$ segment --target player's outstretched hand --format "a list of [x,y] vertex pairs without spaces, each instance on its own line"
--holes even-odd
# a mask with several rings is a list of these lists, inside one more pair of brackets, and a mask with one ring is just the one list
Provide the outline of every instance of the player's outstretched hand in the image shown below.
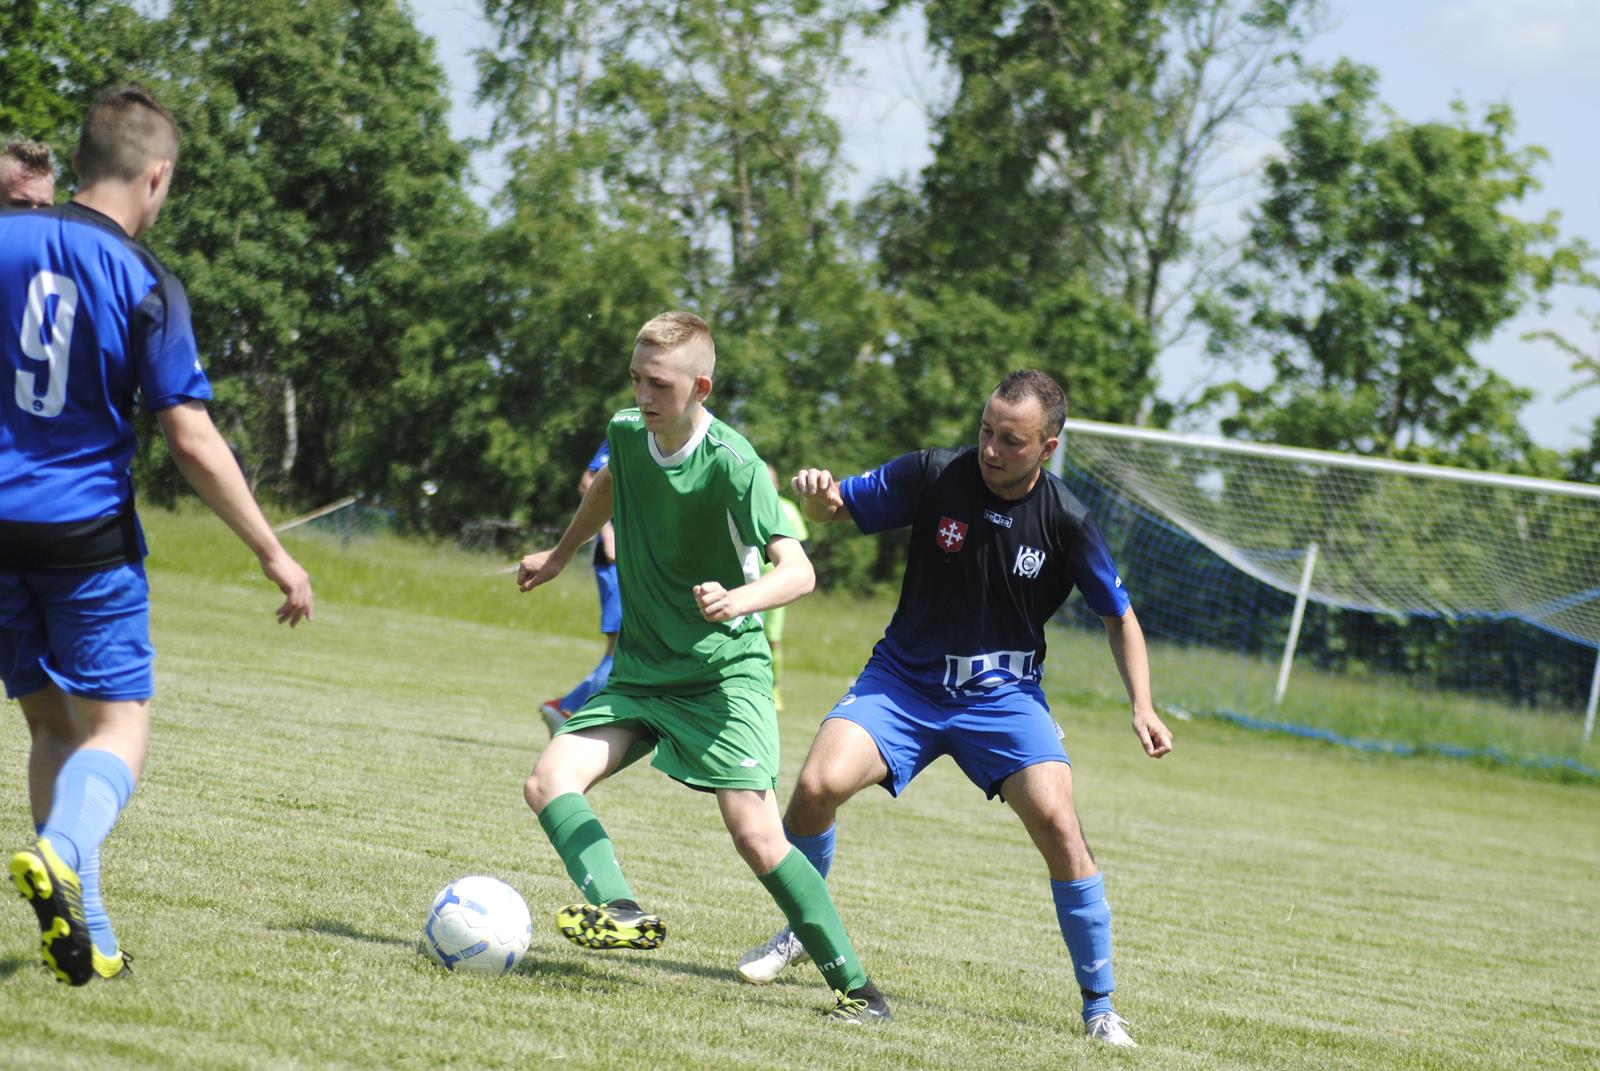
[[1159,758],[1171,752],[1173,745],[1172,733],[1152,709],[1151,711],[1135,712],[1132,723],[1133,730],[1139,738],[1148,757]]
[[733,593],[715,581],[708,581],[694,586],[693,591],[703,617],[707,622],[717,623],[726,621],[738,615],[734,606]]
[[844,506],[844,502],[837,483],[831,473],[824,469],[809,468],[798,471],[791,481],[791,485],[796,495],[800,498],[804,514],[810,519],[821,521],[832,520]]
[[262,560],[261,565],[264,574],[278,586],[285,596],[285,602],[275,611],[279,624],[286,623],[294,628],[302,619],[309,620],[313,617],[314,597],[309,576],[302,566],[286,553],[281,553]]
[[553,549],[524,556],[520,561],[517,577],[517,585],[520,591],[527,592],[556,578],[563,569],[565,562],[557,557]]

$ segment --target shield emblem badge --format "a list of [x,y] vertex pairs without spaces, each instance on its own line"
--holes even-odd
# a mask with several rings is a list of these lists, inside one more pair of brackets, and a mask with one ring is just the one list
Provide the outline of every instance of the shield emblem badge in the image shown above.
[[960,550],[963,545],[968,528],[967,524],[942,515],[935,535],[936,543],[945,553],[952,553]]

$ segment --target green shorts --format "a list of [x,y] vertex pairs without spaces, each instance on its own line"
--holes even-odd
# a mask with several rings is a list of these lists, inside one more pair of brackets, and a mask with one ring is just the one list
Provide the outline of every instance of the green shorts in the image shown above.
[[774,790],[779,770],[779,741],[772,695],[755,688],[724,688],[700,694],[639,696],[600,691],[567,720],[556,735],[611,725],[642,730],[648,738],[630,749],[619,770],[656,751],[652,764],[674,779],[699,790],[735,789]]

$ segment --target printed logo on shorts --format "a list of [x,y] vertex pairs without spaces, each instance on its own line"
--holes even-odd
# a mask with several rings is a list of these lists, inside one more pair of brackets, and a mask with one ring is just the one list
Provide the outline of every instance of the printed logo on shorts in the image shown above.
[[1047,554],[1042,550],[1026,546],[1021,546],[1018,551],[1014,565],[1014,573],[1024,578],[1032,579],[1038,576],[1043,566]]
[[942,515],[935,536],[937,545],[946,553],[952,553],[960,550],[963,545],[968,529],[967,524]]
[[759,765],[759,760],[752,757],[747,757],[740,761],[740,766],[744,768],[752,768]]

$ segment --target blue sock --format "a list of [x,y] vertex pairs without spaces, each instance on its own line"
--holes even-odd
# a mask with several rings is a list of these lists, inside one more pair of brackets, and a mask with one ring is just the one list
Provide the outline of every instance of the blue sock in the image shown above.
[[804,837],[796,835],[784,824],[784,831],[789,842],[797,848],[813,866],[822,877],[826,879],[834,856],[836,824],[832,824],[823,832],[814,836]]
[[1111,912],[1104,895],[1102,875],[1097,874],[1091,877],[1074,881],[1051,880],[1050,885],[1059,923],[1084,1000],[1084,1021],[1112,1010],[1110,995],[1114,988],[1112,967]]
[[48,838],[57,855],[79,874],[86,920],[94,943],[104,955],[114,955],[118,945],[99,895],[100,847],[134,790],[134,777],[124,761],[110,752],[97,749],[80,749],[69,758],[56,779],[50,816],[39,836]]
[[561,708],[569,712],[574,712],[580,709],[592,695],[602,689],[608,680],[613,664],[613,656],[608,654],[598,664],[591,673],[570,692],[559,701]]
[[81,883],[82,900],[91,940],[98,951],[109,959],[117,955],[118,943],[111,922],[104,908],[100,894],[100,853],[98,849],[76,867]]

